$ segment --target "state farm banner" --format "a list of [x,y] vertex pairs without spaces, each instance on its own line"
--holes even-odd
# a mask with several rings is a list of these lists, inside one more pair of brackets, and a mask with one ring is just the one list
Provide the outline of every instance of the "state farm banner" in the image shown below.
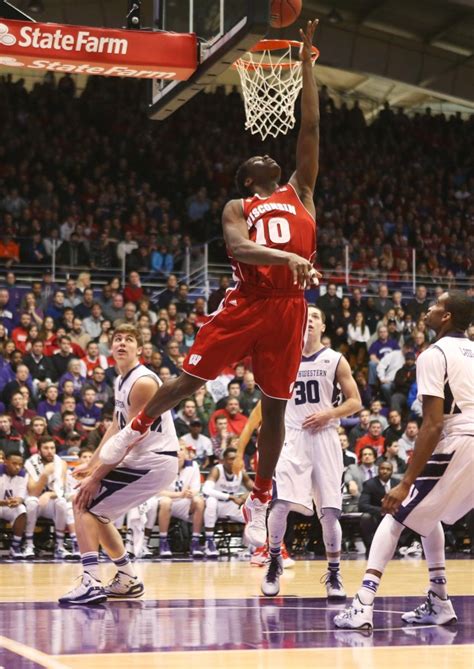
[[197,68],[197,40],[194,34],[178,34],[132,30],[118,30],[46,23],[35,23],[0,19],[0,66],[22,67],[68,73],[79,73],[95,75],[174,80],[187,80]]

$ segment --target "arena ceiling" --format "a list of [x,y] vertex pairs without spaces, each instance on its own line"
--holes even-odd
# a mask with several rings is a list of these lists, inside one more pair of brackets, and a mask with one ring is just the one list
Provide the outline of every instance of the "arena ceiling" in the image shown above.
[[[320,17],[317,40],[322,53],[318,70],[319,81],[327,85],[335,96],[344,99],[358,98],[368,118],[376,114],[384,102],[414,110],[430,105],[436,111],[450,112],[460,110],[466,113],[474,113],[474,0],[304,0],[302,19]],[[125,0],[10,0],[18,7],[38,20],[87,25],[101,25],[120,28],[124,25],[127,4]],[[151,25],[153,0],[143,0],[143,25]],[[296,36],[296,27],[290,27],[282,34],[288,38]],[[229,74],[222,79],[226,83],[234,83],[233,74]],[[33,14],[32,5],[42,6],[42,11]]]

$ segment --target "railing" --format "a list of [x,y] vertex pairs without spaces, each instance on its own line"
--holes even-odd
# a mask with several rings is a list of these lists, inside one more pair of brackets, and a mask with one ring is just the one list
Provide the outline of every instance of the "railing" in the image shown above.
[[[416,273],[417,258],[416,249],[412,249],[412,272],[402,280],[391,279],[383,273],[377,276],[368,276],[367,271],[355,271],[351,269],[349,245],[346,245],[344,251],[344,268],[339,270],[324,268],[320,270],[323,276],[319,290],[323,293],[328,282],[332,281],[338,284],[338,294],[349,294],[354,287],[360,287],[365,297],[376,296],[378,284],[387,283],[391,291],[399,289],[406,298],[414,294],[418,285],[425,285],[431,295],[436,287],[466,289],[474,286],[474,277],[439,277]],[[231,274],[231,269],[228,263],[217,263],[210,260],[212,256],[212,245],[217,242],[223,243],[221,238],[214,238],[203,244],[185,248],[182,260],[183,270],[174,272],[178,279],[189,284],[191,297],[203,296],[207,300],[213,289],[217,287],[220,277]],[[0,270],[11,270],[15,273],[18,285],[26,287],[36,280],[41,280],[42,274],[48,270],[52,273],[53,281],[61,286],[71,275],[77,276],[81,272],[90,272],[93,287],[99,289],[112,278],[119,277],[124,286],[127,274],[127,256],[124,256],[119,266],[105,269],[92,269],[87,266],[78,266],[71,268],[65,268],[57,265],[56,248],[53,244],[52,255],[44,264],[36,265],[17,263],[10,264],[0,260]],[[159,295],[166,287],[166,276],[162,274],[154,274],[142,275],[142,285],[149,291]],[[197,266],[192,261],[192,253],[199,248],[202,261]]]

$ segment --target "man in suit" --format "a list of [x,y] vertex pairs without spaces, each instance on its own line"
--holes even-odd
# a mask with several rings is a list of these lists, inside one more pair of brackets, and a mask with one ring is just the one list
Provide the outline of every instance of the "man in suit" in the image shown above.
[[378,469],[378,475],[369,479],[364,482],[361,494],[359,500],[359,511],[363,514],[360,520],[360,528],[363,541],[368,555],[374,534],[382,518],[382,500],[386,494],[390,493],[391,488],[396,486],[398,481],[392,478],[393,467],[390,462],[386,461],[381,463]]
[[348,467],[344,475],[344,482],[347,486],[348,492],[354,497],[359,497],[362,491],[364,482],[370,479],[377,477],[378,471],[375,462],[377,455],[376,450],[370,446],[366,446],[360,451],[359,464],[353,464]]

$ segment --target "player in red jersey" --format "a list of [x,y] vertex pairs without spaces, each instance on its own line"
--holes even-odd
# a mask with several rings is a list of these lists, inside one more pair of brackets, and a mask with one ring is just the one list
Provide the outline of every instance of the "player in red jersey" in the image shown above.
[[[160,388],[141,413],[102,448],[100,456],[103,463],[114,464],[120,461],[159,416],[196,391],[204,380],[212,380],[229,364],[250,355],[256,380],[262,391],[262,425],[259,437],[259,460],[254,489],[243,509],[247,524],[247,538],[254,546],[264,545],[266,538],[265,521],[273,474],[284,440],[284,420],[286,401],[290,396],[300,362],[307,311],[303,290],[317,275],[312,265],[315,249],[315,210],[313,194],[318,171],[319,145],[319,103],[316,83],[312,72],[311,49],[314,32],[318,21],[309,22],[305,31],[300,31],[303,43],[301,54],[303,77],[301,108],[301,122],[296,151],[296,170],[287,184],[280,186],[281,168],[270,156],[255,156],[243,163],[238,170],[236,180],[244,198],[230,201],[224,209],[222,220],[224,236],[234,271],[235,286],[229,290],[220,306],[201,327],[183,366],[183,374]],[[87,480],[81,484],[93,488],[93,483]]]

